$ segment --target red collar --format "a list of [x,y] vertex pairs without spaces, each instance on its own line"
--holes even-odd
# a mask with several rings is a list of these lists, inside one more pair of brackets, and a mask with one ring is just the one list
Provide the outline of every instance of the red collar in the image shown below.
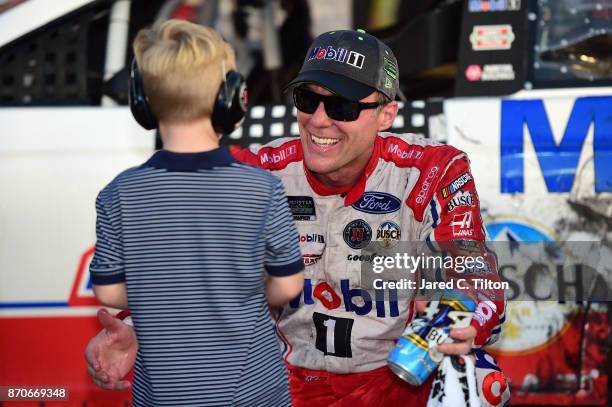
[[381,152],[382,144],[382,139],[377,136],[371,157],[366,166],[366,167],[359,180],[355,185],[347,187],[337,188],[330,187],[324,184],[316,178],[304,164],[304,170],[308,181],[313,191],[319,195],[323,196],[338,195],[345,194],[344,205],[346,206],[350,206],[356,202],[361,197],[365,191],[365,187],[367,179],[373,172],[376,167]]

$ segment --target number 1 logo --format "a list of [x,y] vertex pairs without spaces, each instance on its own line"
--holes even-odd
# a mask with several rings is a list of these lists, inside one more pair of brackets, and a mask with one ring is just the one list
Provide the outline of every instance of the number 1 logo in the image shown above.
[[348,358],[352,357],[351,344],[351,336],[354,320],[347,318],[338,318],[315,312],[313,314],[313,320],[316,330],[316,348],[326,355],[338,357]]

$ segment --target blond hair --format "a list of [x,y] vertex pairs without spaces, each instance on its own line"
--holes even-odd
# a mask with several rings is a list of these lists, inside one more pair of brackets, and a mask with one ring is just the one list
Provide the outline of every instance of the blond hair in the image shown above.
[[231,46],[224,41],[219,34],[210,28],[181,20],[168,20],[157,26],[139,31],[133,43],[135,56],[143,81],[144,89],[150,104],[151,110],[158,120],[173,123],[191,121],[212,115],[215,100],[224,77],[229,70],[235,70],[235,55]]

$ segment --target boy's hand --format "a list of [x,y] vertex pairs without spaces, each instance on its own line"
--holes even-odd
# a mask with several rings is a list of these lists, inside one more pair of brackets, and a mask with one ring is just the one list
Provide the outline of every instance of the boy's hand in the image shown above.
[[86,348],[85,354],[88,372],[97,386],[109,390],[124,390],[130,387],[130,382],[122,379],[128,374],[134,365],[138,346],[137,339],[133,328],[109,314],[107,310],[99,309],[97,316],[104,329],[91,339]]

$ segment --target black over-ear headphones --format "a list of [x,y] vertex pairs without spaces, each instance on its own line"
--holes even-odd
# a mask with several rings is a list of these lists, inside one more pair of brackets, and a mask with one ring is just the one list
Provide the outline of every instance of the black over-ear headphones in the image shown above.
[[[226,74],[225,80],[222,83],[216,98],[211,119],[214,130],[218,133],[223,134],[231,134],[241,123],[245,116],[247,107],[247,97],[246,82],[240,73],[235,71],[231,71]],[[149,104],[148,99],[145,93],[142,78],[137,65],[135,57],[131,63],[128,84],[128,98],[131,111],[136,121],[143,127],[148,130],[154,129],[158,127],[158,122],[151,110]]]

